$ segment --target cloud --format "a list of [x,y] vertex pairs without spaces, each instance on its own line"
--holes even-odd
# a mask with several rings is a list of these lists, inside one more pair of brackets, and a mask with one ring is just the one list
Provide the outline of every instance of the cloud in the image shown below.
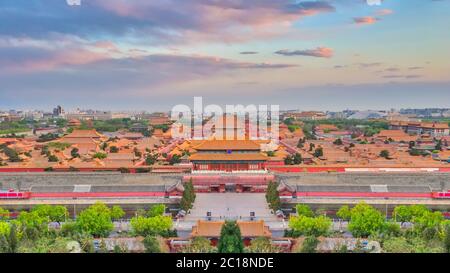
[[240,52],[240,54],[245,55],[251,55],[258,54],[258,52],[254,51],[242,51],[244,52]]
[[389,15],[394,13],[394,11],[390,9],[383,9],[378,11],[377,10],[376,15],[380,16],[384,16]]
[[419,70],[424,69],[424,67],[418,66],[414,66],[412,67],[407,68],[410,70]]
[[[106,59],[83,64],[63,64],[58,69],[27,71],[26,76],[22,73],[14,73],[10,74],[0,73],[0,105],[5,103],[12,108],[15,103],[25,105],[32,102],[37,106],[41,103],[55,103],[76,105],[86,107],[94,104],[112,109],[113,105],[122,107],[121,109],[133,107],[147,103],[149,107],[164,103],[169,105],[179,103],[181,98],[187,100],[201,91],[213,96],[222,93],[223,84],[217,85],[215,81],[224,81],[231,84],[236,80],[241,81],[252,81],[260,75],[266,75],[276,71],[283,74],[285,69],[294,68],[296,65],[273,63],[260,63],[244,62],[207,56],[193,56],[158,54],[153,54],[134,58],[120,58]],[[242,85],[243,87],[252,85]]]
[[373,24],[381,20],[381,19],[370,16],[366,16],[364,17],[357,17],[353,18],[353,22],[356,24],[360,25],[365,24]]
[[62,66],[73,65],[81,65],[106,59],[110,59],[122,54],[118,47],[113,43],[109,41],[105,41],[91,42],[74,37],[65,35],[56,35],[49,40],[41,40],[25,38],[0,37],[0,56],[3,56],[0,60],[0,72],[9,74],[13,73],[32,72],[47,70],[51,70]]
[[325,47],[317,47],[316,49],[302,50],[287,50],[287,49],[276,51],[275,54],[286,56],[307,56],[323,58],[329,58],[333,57],[334,53],[333,49]]
[[387,75],[383,76],[383,78],[390,79],[415,79],[423,77],[420,75],[406,75],[394,74],[392,75]]
[[370,63],[359,63],[355,64],[357,65],[361,68],[369,68],[382,66],[383,64],[379,62],[372,62]]
[[32,37],[46,37],[52,33],[69,34],[85,38],[89,38],[96,35],[101,35],[105,37],[131,37],[135,40],[153,45],[181,43],[197,43],[207,41],[219,41],[223,42],[244,41],[255,39],[263,39],[284,33],[282,29],[288,29],[296,21],[308,16],[336,11],[334,7],[326,1],[304,1],[295,3],[290,0],[280,0],[276,1],[268,0],[253,1],[241,0],[224,1],[212,0],[154,0],[150,1],[132,0],[97,0],[83,1],[81,6],[72,7],[67,5],[64,0],[36,0],[30,1],[2,0],[2,6],[0,10],[0,17],[3,21],[0,25],[0,35],[14,35]]
[[400,71],[400,69],[396,67],[391,67],[384,70],[386,72],[396,72]]
[[[260,71],[266,71],[296,67],[296,65],[286,64],[278,64],[242,62],[208,56],[193,56],[158,54],[147,55],[147,56],[107,59],[103,59],[86,63],[61,63],[58,69],[39,69],[31,71],[27,70],[27,74],[15,72],[10,74],[0,73],[0,82],[2,82],[2,90],[22,90],[27,93],[34,90],[35,94],[48,94],[48,92],[56,92],[52,95],[59,95],[73,97],[80,97],[85,89],[86,93],[92,92],[108,96],[113,93],[117,95],[137,89],[152,88],[197,80],[205,81],[205,78],[228,75],[232,75],[246,69],[248,73]],[[0,71],[9,69],[1,66]]]

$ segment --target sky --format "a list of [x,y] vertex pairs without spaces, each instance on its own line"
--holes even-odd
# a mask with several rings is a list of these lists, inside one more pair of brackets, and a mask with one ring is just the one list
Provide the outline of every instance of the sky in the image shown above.
[[81,5],[68,5],[67,0],[1,0],[0,5],[0,109],[49,109],[61,104],[65,109],[140,110],[154,111],[169,110],[176,104],[193,105],[193,96],[202,96],[205,104],[279,104],[281,109],[324,110],[450,107],[450,16],[450,0],[385,0],[379,5],[368,5],[366,0],[336,0],[320,1],[264,0],[81,0]]

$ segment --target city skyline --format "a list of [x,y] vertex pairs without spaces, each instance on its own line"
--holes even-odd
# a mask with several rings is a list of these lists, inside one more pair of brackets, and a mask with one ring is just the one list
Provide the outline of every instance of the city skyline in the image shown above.
[[357,110],[403,108],[450,107],[449,51],[450,39],[445,35],[449,21],[445,12],[450,6],[449,1],[407,1],[393,0],[385,1],[379,6],[370,6],[363,0],[329,1],[213,1],[153,1],[147,4],[140,1],[103,0],[83,1],[80,6],[69,6],[63,1],[7,1],[0,4],[0,16],[4,19],[0,29],[0,109],[50,109],[59,103],[68,109],[82,108],[105,109],[117,111],[139,109],[156,111],[169,110],[178,103],[190,105],[194,96],[202,96],[210,104],[279,104],[281,109],[325,110],[336,111],[348,108]]

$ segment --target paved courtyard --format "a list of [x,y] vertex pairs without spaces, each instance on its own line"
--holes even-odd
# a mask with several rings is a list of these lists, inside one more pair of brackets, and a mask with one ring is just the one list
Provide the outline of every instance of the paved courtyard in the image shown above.
[[266,221],[276,221],[276,217],[271,213],[266,202],[265,193],[198,193],[196,199],[194,206],[190,214],[186,217],[186,221],[189,221],[201,219],[206,219],[207,212],[210,211],[213,220],[224,219],[239,219],[248,220],[250,216],[250,212],[255,212],[256,219],[262,219]]

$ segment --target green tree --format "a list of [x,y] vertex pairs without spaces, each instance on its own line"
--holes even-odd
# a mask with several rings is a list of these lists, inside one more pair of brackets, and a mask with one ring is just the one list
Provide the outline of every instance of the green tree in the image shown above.
[[67,218],[69,213],[66,207],[62,206],[41,205],[36,205],[31,211],[36,213],[41,217],[47,218],[49,221],[54,222],[64,222]]
[[444,248],[447,253],[450,253],[450,226],[448,223],[445,227],[444,245]]
[[297,204],[299,205],[296,205],[296,211],[299,216],[301,215],[303,216],[310,217],[314,217],[314,213],[308,205],[301,204]]
[[284,158],[284,164],[287,165],[293,165],[293,160],[292,156],[288,155]]
[[47,217],[40,216],[37,212],[33,211],[29,212],[25,211],[22,211],[17,218],[17,220],[18,226],[21,232],[27,237],[31,239],[34,239],[38,237],[40,233],[48,229],[48,226],[49,218]]
[[305,139],[304,138],[300,138],[297,145],[297,148],[303,148],[304,147]]
[[323,155],[323,149],[324,148],[320,147],[316,149],[314,153],[314,157],[322,157]]
[[19,244],[19,240],[17,234],[17,228],[14,222],[12,224],[9,229],[9,233],[4,235],[0,235],[0,252],[7,253],[16,253],[18,252]]
[[78,235],[79,235],[79,230],[76,222],[74,221],[69,221],[62,224],[60,231],[61,235],[65,237],[74,237]]
[[147,214],[148,217],[152,217],[159,216],[165,215],[164,214],[166,210],[166,206],[163,204],[159,204],[151,207]]
[[171,217],[158,215],[154,217],[145,217],[141,216],[133,217],[130,223],[134,234],[143,236],[154,235],[159,235],[163,234],[168,231],[172,228],[172,221]]
[[435,150],[440,151],[442,150],[442,140],[438,140],[438,141],[435,147]]
[[384,252],[391,253],[414,253],[414,247],[409,243],[408,242],[406,238],[402,237],[393,237],[386,239],[383,243],[383,248]]
[[107,147],[108,147],[108,143],[107,142],[103,142],[100,146],[101,150],[106,151]]
[[10,231],[10,225],[9,223],[4,221],[0,221],[0,236],[5,236],[9,235]]
[[146,236],[143,242],[143,243],[145,247],[145,252],[148,253],[160,253],[162,252],[159,241],[158,241],[157,237],[153,235],[154,236]]
[[125,216],[125,212],[124,211],[121,207],[116,205],[111,208],[111,216],[112,220],[118,220],[124,217]]
[[379,155],[381,157],[387,159],[389,159],[390,155],[389,151],[387,150],[382,150]]
[[111,146],[110,149],[110,153],[118,153],[119,151],[118,147],[114,146]]
[[52,154],[48,157],[48,162],[58,162],[59,161],[58,157]]
[[6,220],[10,218],[10,214],[9,210],[4,209],[0,207],[0,220]]
[[299,153],[295,153],[292,160],[294,165],[296,165],[301,164],[303,160],[301,154]]
[[338,146],[343,145],[342,139],[341,138],[337,138],[333,143],[333,144],[338,145]]
[[93,158],[103,160],[101,159],[105,159],[107,158],[107,154],[106,153],[98,152],[94,154],[93,157]]
[[385,226],[385,219],[383,215],[377,210],[371,206],[364,203],[360,203],[351,209],[351,218],[350,222],[348,226],[349,231],[356,237],[366,237],[370,235],[374,235],[382,231]]
[[204,237],[196,237],[192,239],[188,247],[183,248],[182,252],[187,253],[212,253],[217,251],[216,247],[211,246],[211,244],[210,240]]
[[412,220],[414,224],[414,229],[418,231],[420,233],[424,232],[428,229],[433,229],[437,232],[440,228],[441,223],[445,220],[441,212],[437,211],[433,212],[429,211],[426,211],[426,212],[419,216],[415,216]]
[[181,156],[177,155],[174,155],[170,158],[169,163],[171,165],[177,164],[181,162]]
[[350,206],[344,205],[337,211],[336,216],[345,221],[349,221],[351,218],[351,211],[349,207]]
[[196,197],[194,188],[193,183],[191,178],[189,181],[184,184],[184,189],[181,201],[180,202],[180,208],[186,211],[190,210],[192,207]]
[[221,233],[218,245],[218,253],[244,253],[244,247],[239,226],[237,225],[236,221],[225,221],[224,225],[222,226]]
[[8,147],[4,147],[3,149],[3,153],[7,156],[9,161],[12,162],[22,162],[22,160],[19,156],[18,152],[15,150]]
[[71,150],[71,154],[72,158],[78,158],[80,157],[79,150],[78,148],[74,148]]
[[400,205],[402,206],[397,206],[394,208],[393,215],[396,221],[399,221],[403,223],[406,222],[412,222],[414,217],[415,218],[420,217],[422,216],[430,210],[423,205],[414,205],[408,206]]
[[399,236],[401,233],[401,228],[399,224],[395,222],[389,221],[385,223],[384,231],[384,235],[391,236],[396,237],[394,236]]
[[269,238],[265,237],[260,237],[253,239],[250,246],[246,248],[246,252],[253,253],[276,253],[280,251],[277,248],[273,246]]
[[76,220],[77,225],[81,231],[85,232],[94,236],[102,237],[106,237],[113,230],[113,226],[111,214],[111,210],[103,203],[97,203],[92,205],[86,209],[80,212]]
[[156,154],[152,155],[152,154],[148,155],[147,155],[145,160],[145,164],[148,166],[154,165],[157,161],[158,155]]
[[270,208],[274,211],[276,211],[280,209],[281,207],[281,202],[277,188],[278,188],[278,184],[276,182],[270,181],[269,181],[266,192],[266,200]]
[[310,236],[319,236],[326,235],[329,231],[331,227],[332,223],[331,219],[327,217],[322,215],[317,217],[309,217],[300,215],[302,216],[292,217],[289,220],[289,227],[293,230],[295,235],[296,234]]
[[319,240],[314,236],[309,236],[305,238],[305,239],[300,250],[301,253],[316,253],[318,244],[319,244]]

